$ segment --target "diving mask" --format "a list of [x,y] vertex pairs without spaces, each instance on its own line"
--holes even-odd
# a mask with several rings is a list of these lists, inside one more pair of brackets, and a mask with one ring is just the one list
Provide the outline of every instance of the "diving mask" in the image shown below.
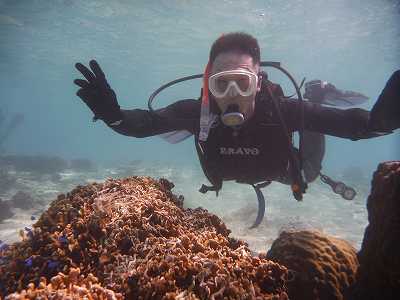
[[217,73],[209,77],[208,84],[209,91],[215,98],[215,100],[221,111],[221,120],[225,125],[233,127],[243,124],[245,120],[251,113],[254,108],[253,97],[257,91],[258,76],[256,74],[246,70],[240,69],[233,70],[230,70]]
[[209,89],[212,95],[216,98],[234,97],[239,95],[243,97],[247,97],[255,94],[257,87],[257,80],[258,78],[256,74],[245,70],[237,69],[235,70],[230,70],[217,73],[209,77]]

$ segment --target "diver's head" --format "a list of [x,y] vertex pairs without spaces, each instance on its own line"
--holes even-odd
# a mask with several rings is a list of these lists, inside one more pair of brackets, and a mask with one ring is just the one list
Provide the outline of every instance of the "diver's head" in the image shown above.
[[208,85],[212,98],[216,103],[220,111],[222,121],[225,125],[232,126],[237,126],[251,118],[254,113],[256,93],[261,89],[261,78],[259,77],[260,59],[260,49],[257,40],[253,37],[245,33],[229,33],[218,38],[213,44],[210,53],[209,64],[210,62],[210,71],[208,81]]

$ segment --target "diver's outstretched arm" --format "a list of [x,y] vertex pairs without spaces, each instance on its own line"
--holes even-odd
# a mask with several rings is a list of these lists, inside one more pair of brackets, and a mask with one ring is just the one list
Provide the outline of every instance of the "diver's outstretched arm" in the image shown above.
[[73,80],[80,88],[76,93],[92,111],[94,114],[94,120],[101,119],[111,128],[115,131],[121,134],[134,137],[146,137],[177,130],[185,129],[193,133],[198,125],[196,118],[199,114],[200,106],[200,102],[192,99],[182,100],[170,105],[163,109],[156,110],[156,114],[152,114],[148,111],[139,109],[127,110],[120,109],[115,92],[111,88],[107,81],[103,72],[99,65],[94,59],[89,62],[90,69],[78,62],[75,66],[82,74],[86,80],[80,79]]
[[[306,102],[303,104],[304,112],[304,129],[329,135],[356,140],[376,137],[390,133],[395,129],[400,128],[400,71],[397,71],[391,76],[371,112],[360,108],[344,109],[340,109],[324,106],[316,103]],[[300,105],[299,101],[287,100],[281,100],[281,107],[284,116],[289,128],[293,130],[298,130],[302,128],[300,113]]]
[[131,136],[139,138],[152,136],[174,131],[179,130],[186,130],[193,134],[195,134],[199,129],[198,115],[200,114],[200,101],[193,99],[184,99],[176,102],[164,108],[156,110],[153,114],[146,110],[137,109],[129,110],[122,110],[123,116],[123,122],[116,126],[110,127],[115,131],[124,135]]
[[286,123],[289,130],[296,131],[303,129],[328,135],[355,140],[372,137],[368,126],[369,112],[365,110],[357,108],[349,109],[341,109],[325,106],[307,101],[303,103],[304,119],[304,124],[302,124],[300,101],[289,99],[283,99],[280,103],[281,109]]
[[372,110],[371,109],[369,124],[370,128],[375,131],[389,131],[394,130],[400,128],[400,70],[395,71],[387,82]]

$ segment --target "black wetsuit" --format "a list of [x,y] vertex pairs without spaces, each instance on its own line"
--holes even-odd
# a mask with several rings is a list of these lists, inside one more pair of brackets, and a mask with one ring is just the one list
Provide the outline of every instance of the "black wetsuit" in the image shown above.
[[[265,181],[273,181],[288,182],[289,149],[288,142],[288,137],[283,128],[276,107],[266,91],[267,85],[279,100],[278,105],[290,136],[301,128],[300,102],[295,99],[284,99],[281,87],[265,80],[261,90],[256,96],[256,106],[254,115],[239,128],[234,129],[219,122],[215,123],[210,130],[207,141],[199,142],[198,138],[201,100],[189,99],[178,101],[157,111],[157,116],[144,109],[123,110],[123,120],[120,125],[110,127],[115,131],[124,135],[136,137],[147,137],[177,130],[186,130],[194,134],[196,146],[203,169],[207,177],[214,185],[219,184],[224,180],[234,180],[245,183],[255,183]],[[355,140],[369,137],[368,126],[369,112],[358,108],[343,110],[304,101],[304,130]]]

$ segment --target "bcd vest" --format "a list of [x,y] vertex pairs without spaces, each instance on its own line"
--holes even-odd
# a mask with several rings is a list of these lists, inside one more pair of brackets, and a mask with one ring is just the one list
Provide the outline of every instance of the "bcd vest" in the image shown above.
[[255,111],[253,117],[244,124],[237,130],[218,122],[211,127],[207,141],[201,143],[196,136],[195,141],[196,147],[200,162],[205,175],[208,179],[218,190],[222,187],[222,181],[227,180],[236,180],[237,182],[253,184],[265,181],[270,181],[274,180],[285,181],[288,176],[289,160],[290,151],[286,135],[277,114],[275,107],[265,91],[267,83],[276,97],[284,96],[280,86],[265,80],[262,84],[262,88],[256,97],[256,102]]

